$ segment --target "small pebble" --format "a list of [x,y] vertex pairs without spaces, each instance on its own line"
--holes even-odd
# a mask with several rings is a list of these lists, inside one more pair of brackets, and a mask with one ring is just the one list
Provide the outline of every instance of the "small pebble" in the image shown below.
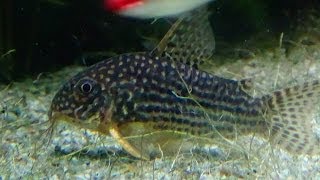
[[15,113],[11,112],[5,112],[1,114],[0,115],[0,121],[1,119],[9,122],[11,122],[16,121],[18,117]]

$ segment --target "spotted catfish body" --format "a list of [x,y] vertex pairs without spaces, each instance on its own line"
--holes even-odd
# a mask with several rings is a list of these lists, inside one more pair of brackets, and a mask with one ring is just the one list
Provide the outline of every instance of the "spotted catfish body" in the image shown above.
[[[215,128],[219,130],[226,130],[232,133],[234,123],[238,122],[245,125],[251,123],[252,125],[257,123],[256,117],[261,116],[261,111],[266,107],[262,100],[253,98],[248,95],[241,89],[243,87],[237,81],[221,78],[196,69],[181,63],[173,63],[167,59],[156,57],[147,53],[140,53],[138,54],[126,54],[98,63],[72,79],[68,85],[64,87],[67,91],[71,89],[78,91],[78,94],[70,94],[64,91],[57,95],[57,102],[53,102],[60,111],[68,111],[70,115],[74,116],[81,121],[88,119],[92,114],[98,110],[100,106],[107,107],[113,105],[112,117],[120,124],[136,121],[146,122],[151,121],[156,122],[158,128],[187,131],[193,134],[201,134],[210,132],[212,128],[208,119],[220,119]],[[264,124],[264,120],[258,123]],[[72,95],[66,97],[64,94]],[[61,100],[65,100],[64,104]]]
[[[125,54],[102,61],[92,66],[70,79],[59,91],[53,99],[49,116],[53,123],[59,120],[64,120],[95,131],[113,136],[131,155],[144,159],[150,159],[153,155],[174,152],[183,146],[188,148],[198,142],[189,137],[205,137],[209,139],[217,137],[232,138],[242,134],[254,133],[269,138],[273,142],[293,153],[319,153],[319,139],[313,131],[310,119],[312,109],[304,107],[313,106],[315,97],[319,96],[320,86],[318,81],[307,83],[303,85],[277,91],[272,94],[255,98],[247,94],[244,90],[241,82],[216,76],[197,69],[202,60],[208,58],[214,49],[214,45],[208,41],[208,30],[208,23],[200,21],[197,17],[197,21],[187,20],[181,21],[179,27],[174,25],[165,38],[166,44],[162,41],[156,50],[152,52]],[[201,28],[206,31],[201,35],[206,35],[206,43],[200,40],[193,41],[200,36],[194,36],[185,41],[180,37],[184,37],[186,33],[179,35],[180,29],[188,24],[187,31],[191,36]],[[194,46],[194,48],[183,51],[181,47]],[[196,26],[192,23],[201,23]],[[185,60],[182,55],[187,56]],[[195,56],[198,51],[199,56]]]

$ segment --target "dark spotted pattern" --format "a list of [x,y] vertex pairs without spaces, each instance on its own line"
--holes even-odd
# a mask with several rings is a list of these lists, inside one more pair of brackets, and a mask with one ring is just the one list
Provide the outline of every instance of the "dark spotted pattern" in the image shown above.
[[[313,110],[320,93],[320,84],[318,80],[289,88],[279,90],[269,95],[265,95],[260,98],[254,98],[246,94],[243,90],[250,87],[251,82],[247,80],[239,82],[215,76],[199,70],[201,64],[211,57],[214,50],[214,37],[211,30],[210,24],[207,19],[207,10],[199,9],[194,15],[179,18],[170,29],[154,51],[147,53],[124,54],[101,62],[76,75],[63,86],[53,99],[49,116],[52,122],[59,117],[66,117],[64,121],[69,121],[87,129],[97,130],[102,133],[108,133],[118,131],[118,135],[113,133],[114,138],[119,139],[119,131],[113,128],[117,126],[129,136],[133,134],[131,128],[141,128],[141,133],[151,132],[155,130],[167,130],[191,133],[196,135],[203,134],[213,137],[218,133],[227,138],[234,137],[246,133],[255,133],[259,135],[270,135],[268,139],[291,152],[298,153],[304,152],[310,154],[320,153],[320,136],[314,133],[314,126],[311,120],[315,114]],[[137,157],[135,150],[128,148],[128,144],[122,142],[127,151]]]
[[[86,77],[80,79],[74,78],[76,79],[71,80],[62,87],[60,91],[56,94],[52,102],[51,107],[49,114],[53,111],[57,110],[71,117],[75,117],[77,119],[81,120],[85,120],[100,110],[103,110],[100,108],[106,106],[111,103],[108,98],[104,96],[100,85],[93,79]],[[84,86],[88,86],[85,89]]]
[[[114,58],[100,62],[74,77],[70,82],[77,84],[88,81],[86,79],[92,79],[92,85],[98,84],[102,94],[92,95],[98,98],[107,98],[112,100],[116,106],[113,114],[114,120],[120,123],[125,123],[131,121],[147,121],[162,122],[156,128],[186,130],[189,126],[190,133],[192,128],[197,127],[197,132],[201,133],[210,131],[214,128],[218,130],[232,130],[235,124],[254,127],[264,121],[257,121],[257,117],[261,117],[261,111],[263,107],[262,99],[254,99],[241,90],[241,86],[237,81],[221,78],[198,70],[185,64],[175,63],[164,58],[152,57],[152,55],[145,53],[139,54],[127,54]],[[78,107],[87,105],[93,101],[78,101],[77,99],[67,98],[68,105],[74,104]],[[83,93],[75,91],[72,96],[80,97]],[[65,97],[60,93],[56,99]],[[69,88],[60,92],[71,91]],[[60,104],[55,100],[52,104]],[[82,116],[87,118],[87,114]]]

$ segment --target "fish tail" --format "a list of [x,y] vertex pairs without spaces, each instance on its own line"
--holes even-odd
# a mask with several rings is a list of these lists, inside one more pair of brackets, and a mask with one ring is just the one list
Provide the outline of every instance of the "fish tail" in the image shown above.
[[268,113],[271,117],[270,127],[271,127],[269,132],[272,144],[275,144],[285,149],[291,153],[300,154],[307,154],[311,155],[320,153],[320,138],[316,131],[316,126],[318,126],[314,119],[317,109],[317,101],[320,95],[320,80],[315,80],[304,84],[276,91],[272,95],[268,102],[270,108]]

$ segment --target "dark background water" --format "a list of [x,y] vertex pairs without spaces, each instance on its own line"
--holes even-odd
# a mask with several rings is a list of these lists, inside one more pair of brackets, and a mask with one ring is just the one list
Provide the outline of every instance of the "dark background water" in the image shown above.
[[[42,72],[56,71],[65,66],[75,64],[89,65],[108,57],[121,53],[150,50],[164,34],[170,26],[170,20],[161,19],[155,23],[151,20],[143,20],[121,17],[106,11],[101,7],[102,0],[1,0],[0,5],[0,82],[6,82],[36,75]],[[317,0],[217,0],[210,4],[212,14],[210,18],[217,41],[217,49],[220,49],[218,44],[244,42],[254,34],[261,32],[272,34],[278,34],[282,32],[289,32],[294,29],[297,24],[303,22],[303,12],[307,9],[316,9],[320,6]],[[11,50],[9,55],[1,56]]]

